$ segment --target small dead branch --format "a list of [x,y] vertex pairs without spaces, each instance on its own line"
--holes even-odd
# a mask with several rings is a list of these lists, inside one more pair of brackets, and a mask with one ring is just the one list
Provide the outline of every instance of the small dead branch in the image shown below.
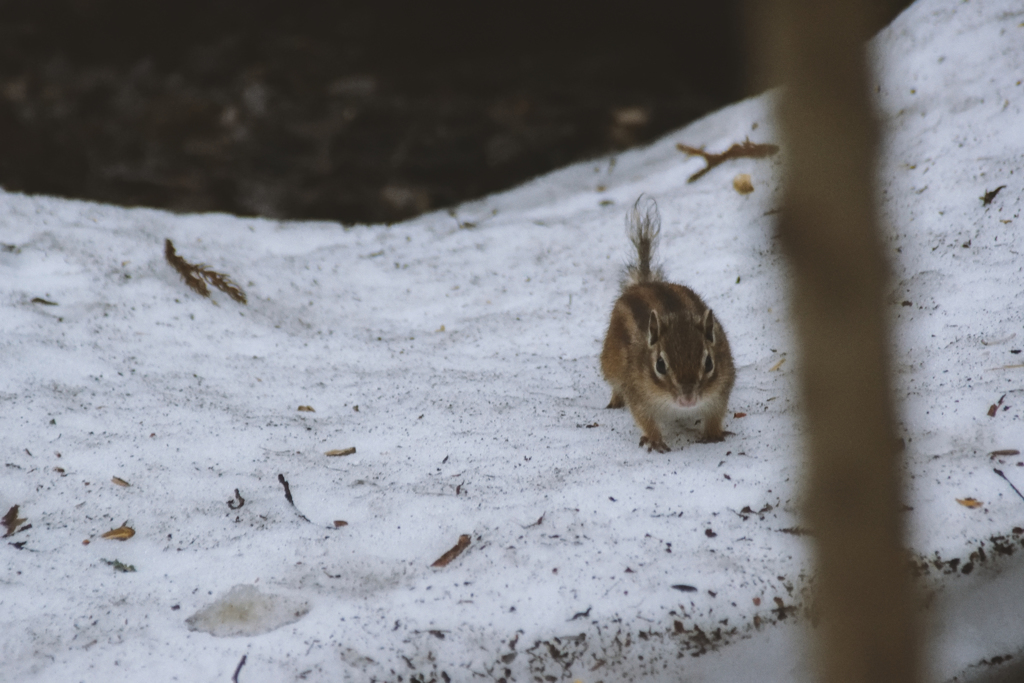
[[778,145],[753,143],[747,137],[743,143],[734,144],[725,152],[717,154],[707,153],[702,149],[689,146],[682,143],[677,143],[677,149],[687,154],[704,157],[707,164],[705,168],[690,176],[688,183],[694,182],[714,168],[728,160],[740,158],[765,158],[776,154],[779,150]]
[[1024,500],[1024,496],[1021,492],[1006,476],[1000,469],[995,469],[994,467],[994,472],[999,476],[1004,479],[1019,496]]
[[204,264],[190,264],[177,254],[174,246],[170,239],[165,239],[165,258],[176,271],[181,275],[187,286],[200,295],[209,298],[210,294],[207,282],[226,294],[236,302],[246,304],[248,300],[243,290],[231,280],[228,276],[213,270]]
[[283,474],[278,474],[278,480],[284,488],[286,500],[290,503],[300,517],[307,522],[312,522],[306,516],[299,511],[295,505],[290,489],[288,481],[284,478]]
[[237,510],[241,508],[245,504],[245,500],[240,494],[239,489],[236,488],[234,491],[235,499],[227,501],[228,507],[232,510]]
[[541,525],[544,519],[546,512],[544,512],[534,523],[521,527],[525,529],[530,528]]
[[298,509],[294,502],[288,481],[284,478],[283,474],[278,474],[278,480],[284,488],[286,500],[291,504],[300,518],[312,524],[312,521],[301,512]]
[[989,340],[982,339],[981,344],[985,346],[990,346],[999,345],[1010,341],[1016,337],[1016,333],[1013,333],[1008,336],[999,339]]
[[238,683],[238,679],[240,671],[245,664],[247,659],[247,655],[243,655],[234,672],[232,679],[232,683]]
[[285,493],[286,500],[294,507],[295,506],[288,481],[284,478],[283,474],[279,473],[278,477],[278,481],[283,485]]
[[[295,504],[292,496],[289,483],[285,478],[283,474],[278,474],[278,480],[282,485],[284,489],[286,499],[296,512],[299,517],[305,521],[312,524],[316,524],[300,511]],[[337,529],[348,525],[347,521],[335,520],[331,526],[322,527],[329,529]],[[229,501],[229,506],[232,504]],[[236,495],[238,494],[236,489]]]
[[582,618],[588,618],[591,612],[592,606],[589,606],[585,611],[576,613],[569,621],[573,621]]
[[461,534],[457,544],[443,555],[430,566],[435,567],[445,567],[462,553],[470,544],[471,540],[471,536],[467,534]]

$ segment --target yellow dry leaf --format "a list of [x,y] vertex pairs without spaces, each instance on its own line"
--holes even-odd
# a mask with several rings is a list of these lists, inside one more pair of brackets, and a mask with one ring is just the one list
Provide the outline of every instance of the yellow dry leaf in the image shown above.
[[124,523],[121,527],[114,529],[102,534],[102,538],[118,540],[123,541],[129,539],[135,535],[135,530],[125,524]]
[[739,174],[733,178],[733,186],[736,191],[741,194],[748,194],[753,192],[754,188],[751,181],[751,176],[748,174]]
[[982,506],[982,502],[981,502],[974,498],[968,497],[969,498],[957,499],[955,501],[964,506],[972,509],[977,508]]

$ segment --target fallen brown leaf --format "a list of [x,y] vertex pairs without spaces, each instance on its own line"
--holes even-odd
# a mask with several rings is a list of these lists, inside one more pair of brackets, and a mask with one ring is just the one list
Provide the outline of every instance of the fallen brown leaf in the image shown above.
[[129,539],[135,535],[135,530],[130,527],[129,528],[126,523],[120,527],[109,531],[102,534],[102,538],[117,540],[123,541]]
[[312,406],[306,405],[300,405],[297,410],[301,412],[315,412],[314,408]]
[[130,485],[128,482],[116,476],[112,477],[112,482],[117,485],[124,487],[129,487]]
[[1020,451],[1016,449],[1004,449],[990,452],[990,457],[1011,456],[1019,455]]
[[966,507],[973,509],[981,507],[983,503],[971,497],[967,497],[969,498],[957,499],[956,498],[956,502]]
[[335,449],[325,452],[325,456],[347,456],[356,453],[356,447],[348,447],[350,448],[339,449]]
[[470,545],[471,539],[470,535],[466,534],[461,534],[457,544],[444,554],[430,566],[435,567],[445,567],[456,558]]
[[986,191],[982,197],[979,197],[983,203],[983,206],[987,206],[991,204],[991,203],[999,193],[1003,189],[1007,186],[1006,185],[1002,185],[991,191]]
[[8,537],[14,534],[22,524],[27,521],[25,518],[18,518],[19,505],[13,505],[0,521],[7,530],[3,537]]
[[743,412],[735,412],[734,414],[734,418],[742,418],[747,416],[747,414]]
[[343,520],[336,520],[333,522],[335,527],[343,527],[348,525],[348,522]]

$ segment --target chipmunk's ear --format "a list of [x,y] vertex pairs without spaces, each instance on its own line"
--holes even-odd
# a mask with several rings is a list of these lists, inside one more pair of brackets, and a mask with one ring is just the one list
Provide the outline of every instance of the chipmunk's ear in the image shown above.
[[660,337],[660,321],[656,311],[652,310],[651,313],[649,323],[649,346],[654,346]]
[[704,336],[708,343],[713,344],[715,343],[715,336],[714,332],[715,320],[714,316],[710,308],[705,311],[703,325],[703,330]]

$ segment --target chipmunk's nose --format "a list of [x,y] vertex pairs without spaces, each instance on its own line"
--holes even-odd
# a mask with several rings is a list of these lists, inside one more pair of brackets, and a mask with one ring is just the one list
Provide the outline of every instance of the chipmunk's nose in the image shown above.
[[675,402],[681,407],[690,408],[696,405],[696,392],[685,392],[676,397]]

